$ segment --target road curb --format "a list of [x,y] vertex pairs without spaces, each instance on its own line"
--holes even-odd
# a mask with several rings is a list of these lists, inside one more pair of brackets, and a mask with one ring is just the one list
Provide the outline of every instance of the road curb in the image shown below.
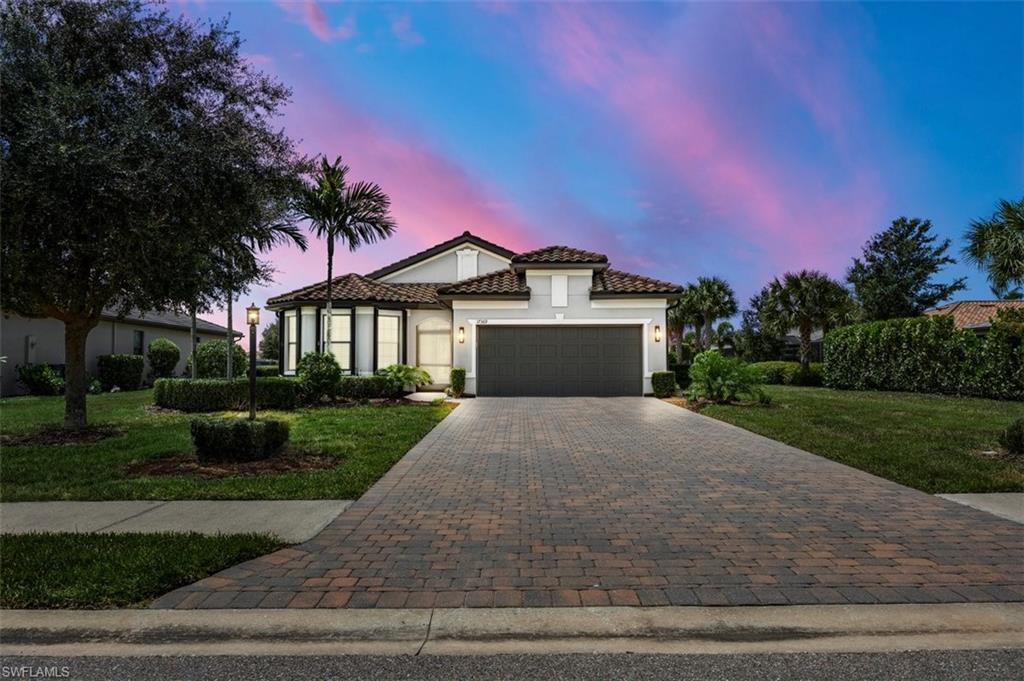
[[704,653],[878,652],[912,650],[1024,648],[1024,603],[1002,604],[857,605],[731,607],[438,609],[350,610],[233,610],[201,611],[122,610],[112,611],[3,611],[0,615],[0,644],[5,655],[86,656],[204,655],[445,654],[545,653]]

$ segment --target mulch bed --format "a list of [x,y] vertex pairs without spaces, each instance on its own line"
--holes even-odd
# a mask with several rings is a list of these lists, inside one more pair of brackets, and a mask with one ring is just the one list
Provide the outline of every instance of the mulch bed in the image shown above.
[[238,476],[281,473],[335,468],[343,464],[344,460],[338,457],[309,453],[291,449],[287,449],[277,455],[263,460],[244,462],[200,462],[195,454],[186,454],[134,462],[126,466],[125,470],[128,475],[135,477],[169,475],[183,475],[207,479],[214,479]]
[[59,427],[49,427],[35,432],[15,435],[6,435],[0,436],[0,444],[7,446],[46,446],[91,443],[122,435],[122,431],[115,426],[96,425],[77,429],[66,429]]
[[1019,468],[1024,469],[1024,456],[1018,454],[1014,454],[1000,447],[999,449],[976,452],[975,455],[982,458],[998,460],[1007,462]]

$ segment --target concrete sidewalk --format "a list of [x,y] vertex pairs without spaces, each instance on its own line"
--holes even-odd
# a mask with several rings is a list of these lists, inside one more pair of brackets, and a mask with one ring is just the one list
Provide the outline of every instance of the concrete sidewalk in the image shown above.
[[977,493],[975,494],[937,494],[936,496],[998,516],[1024,525],[1024,493]]
[[378,655],[531,653],[647,653],[710,654],[824,652],[878,652],[900,650],[953,650],[1021,648],[1024,643],[1024,604],[931,604],[927,605],[888,605],[634,608],[630,607],[567,608],[339,610],[230,610],[4,611],[1,632],[5,655],[85,656],[202,655],[315,655],[368,654]]
[[133,532],[197,532],[210,535],[234,533],[268,532],[289,543],[300,543],[312,538],[353,502],[345,500],[252,501],[157,501],[69,502],[24,502],[0,504],[0,532],[11,534],[38,532],[124,533]]

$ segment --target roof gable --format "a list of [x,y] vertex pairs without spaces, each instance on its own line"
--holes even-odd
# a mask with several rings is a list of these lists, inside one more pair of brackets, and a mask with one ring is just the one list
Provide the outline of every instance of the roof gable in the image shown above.
[[441,255],[461,246],[469,244],[509,261],[515,255],[512,251],[474,235],[468,231],[464,231],[461,235],[408,257],[385,266],[366,275],[369,279],[379,279],[409,268],[434,257]]

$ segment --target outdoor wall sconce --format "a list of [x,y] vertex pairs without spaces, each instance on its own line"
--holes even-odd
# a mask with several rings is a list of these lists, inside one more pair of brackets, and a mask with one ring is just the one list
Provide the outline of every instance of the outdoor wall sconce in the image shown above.
[[661,329],[660,325],[655,325],[654,330],[654,338],[655,342],[660,342],[661,340]]
[[462,345],[465,341],[465,328],[461,326],[460,326],[458,330],[458,342]]

